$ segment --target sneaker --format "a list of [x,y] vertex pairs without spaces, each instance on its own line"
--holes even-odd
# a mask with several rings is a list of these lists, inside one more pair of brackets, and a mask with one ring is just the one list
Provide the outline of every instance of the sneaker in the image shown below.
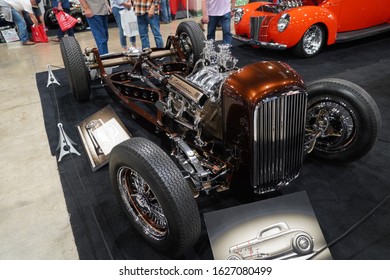
[[59,43],[61,39],[57,37],[58,38],[53,38],[51,41]]
[[22,45],[35,45],[35,42],[29,41],[25,41],[27,42],[23,42]]
[[142,50],[140,50],[134,47],[129,47],[131,48],[128,48],[127,52],[132,56],[138,56],[142,54]]

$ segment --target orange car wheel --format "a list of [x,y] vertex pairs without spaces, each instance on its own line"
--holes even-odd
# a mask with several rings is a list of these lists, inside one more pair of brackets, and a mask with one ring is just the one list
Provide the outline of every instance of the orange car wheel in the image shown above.
[[315,24],[310,27],[304,34],[299,42],[293,49],[294,54],[300,57],[312,57],[318,54],[322,48],[326,39],[326,34],[324,29],[321,25]]

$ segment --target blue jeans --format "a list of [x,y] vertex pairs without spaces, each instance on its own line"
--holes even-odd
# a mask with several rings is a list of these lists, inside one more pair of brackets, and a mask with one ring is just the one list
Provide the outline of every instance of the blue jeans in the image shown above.
[[[74,32],[73,28],[71,28],[65,31],[65,32],[61,30],[60,26],[57,31],[57,37],[60,39],[64,37],[65,33],[69,34],[67,35],[70,36],[74,36]],[[68,8],[63,8],[63,11],[68,14],[70,13],[70,9]]]
[[106,15],[95,15],[89,18],[87,16],[87,21],[89,25],[93,35],[96,44],[100,55],[107,54],[108,52],[108,41],[109,37],[108,28],[108,16]]
[[161,0],[161,4],[160,2],[161,8],[161,20],[164,22],[171,22],[171,14],[169,0]]
[[11,8],[13,22],[17,25],[20,39],[22,43],[27,42],[29,38],[27,27],[26,23],[24,19],[18,11],[17,11],[13,8]]
[[142,46],[142,49],[146,48],[150,48],[150,43],[148,33],[148,25],[150,25],[152,32],[154,36],[155,43],[157,48],[163,48],[164,44],[160,31],[159,15],[155,15],[151,18],[148,17],[148,13],[143,15],[137,15],[137,19]]
[[227,44],[231,45],[232,44],[231,23],[231,13],[229,12],[222,16],[209,16],[209,20],[207,34],[207,38],[208,40],[212,39],[215,40],[215,34],[218,23],[220,23],[222,28],[223,36],[223,44]]
[[[127,48],[127,39],[125,35],[123,33],[123,29],[121,23],[121,17],[120,12],[122,9],[115,7],[113,7],[112,10],[115,20],[118,26],[120,43],[122,48]],[[130,37],[130,42],[132,46],[135,46],[136,40],[136,36],[132,36],[134,37]]]

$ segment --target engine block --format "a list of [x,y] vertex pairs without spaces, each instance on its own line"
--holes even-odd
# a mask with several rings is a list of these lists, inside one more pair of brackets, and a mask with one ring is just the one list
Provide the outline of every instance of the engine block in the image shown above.
[[227,77],[236,70],[237,59],[232,56],[230,50],[230,46],[226,45],[220,45],[218,53],[215,49],[213,40],[205,41],[205,47],[200,60],[196,64],[191,74],[185,78],[178,75],[172,75],[168,80],[167,86],[169,93],[164,105],[164,113],[168,115],[184,126],[197,131],[199,124],[205,115],[202,110],[207,102],[214,104],[220,103],[221,95],[220,86]]

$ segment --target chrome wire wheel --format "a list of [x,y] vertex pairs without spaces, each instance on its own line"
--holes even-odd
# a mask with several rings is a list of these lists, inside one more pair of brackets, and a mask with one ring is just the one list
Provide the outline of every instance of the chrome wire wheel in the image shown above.
[[313,25],[306,31],[302,39],[303,39],[303,49],[305,53],[310,56],[314,55],[314,54],[318,53],[322,46],[324,38],[323,30],[317,25]]
[[307,114],[307,122],[310,131],[322,131],[316,143],[315,149],[325,152],[332,153],[343,151],[355,137],[358,129],[359,130],[357,118],[354,112],[345,104],[341,102],[336,102],[333,100],[325,99],[319,101],[310,107]]
[[127,211],[133,218],[135,222],[143,231],[149,237],[157,241],[163,240],[168,234],[167,220],[164,214],[160,203],[147,182],[134,170],[128,167],[123,166],[118,169],[117,176],[119,192]]
[[308,97],[308,103],[306,129],[307,134],[315,136],[316,140],[312,153],[321,159],[333,161],[338,163],[356,160],[362,157],[370,151],[376,141],[380,124],[380,113],[377,105],[369,93],[356,84],[342,79],[334,78],[328,78],[315,81],[307,85]]
[[168,155],[156,144],[144,138],[138,137],[133,137],[115,146],[110,153],[109,172],[113,189],[120,205],[134,228],[150,246],[165,254],[175,257],[181,256],[188,248],[194,245],[200,236],[201,228],[200,217],[196,202],[180,170]]

